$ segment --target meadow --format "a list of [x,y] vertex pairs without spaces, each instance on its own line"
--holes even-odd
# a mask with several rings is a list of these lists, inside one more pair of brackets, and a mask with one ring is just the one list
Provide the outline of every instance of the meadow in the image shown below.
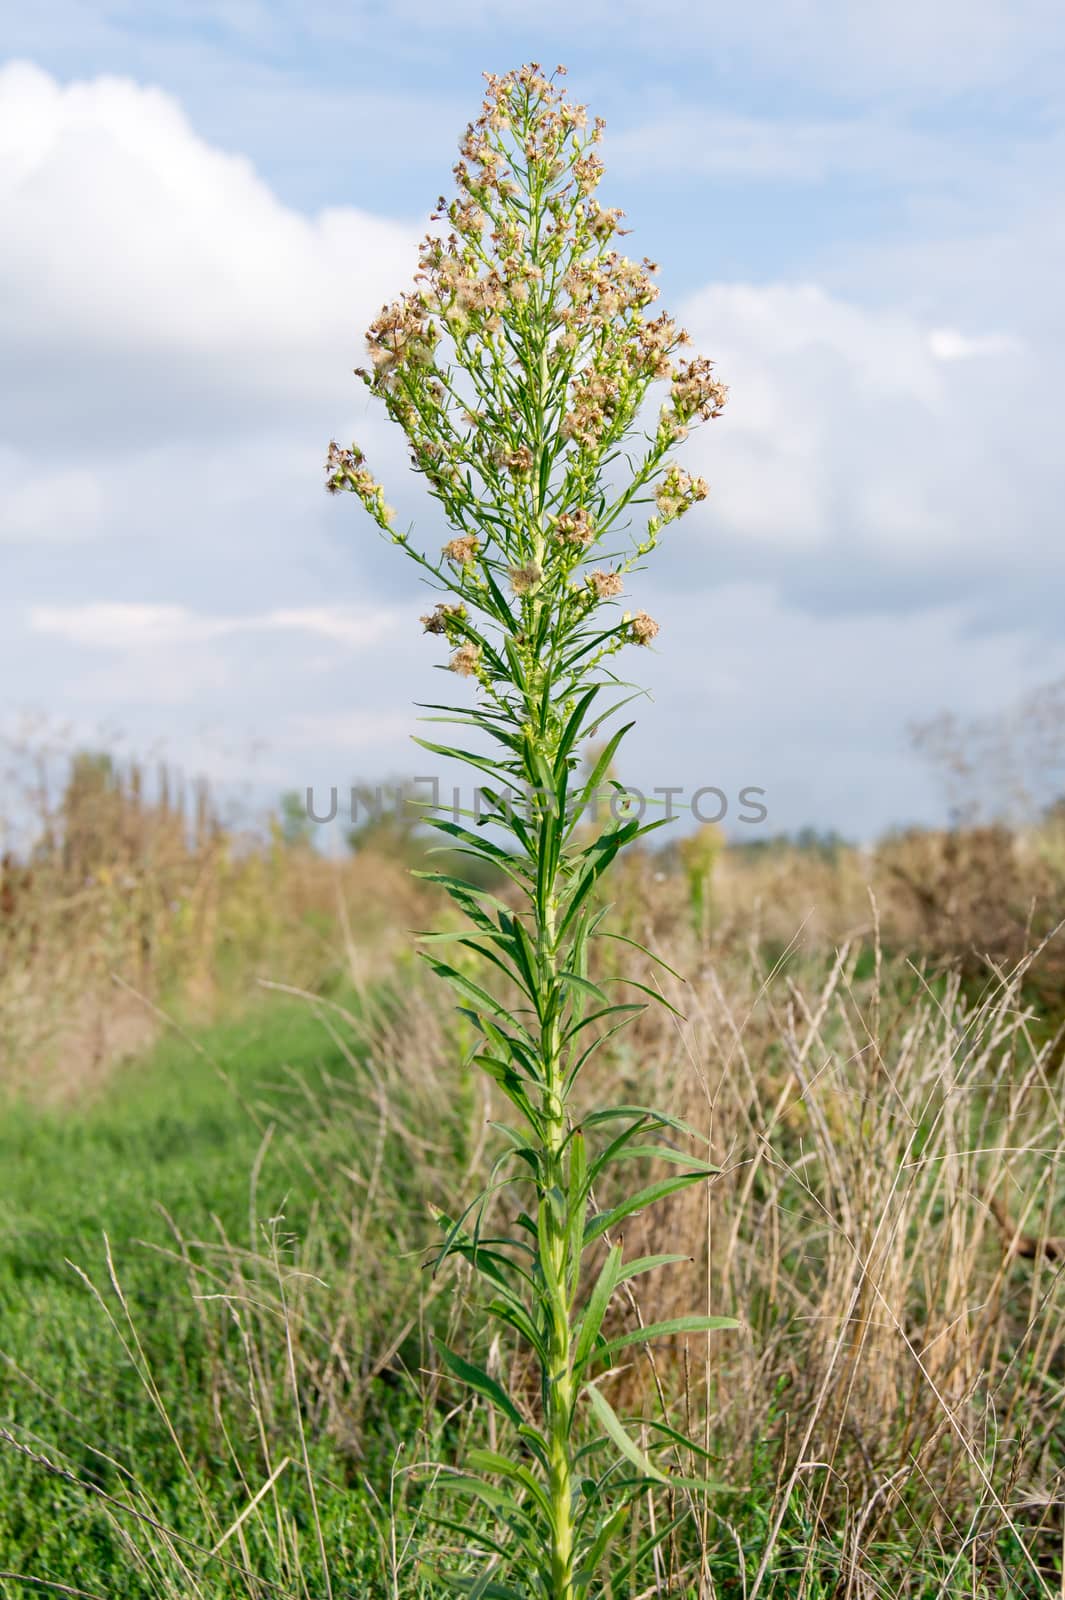
[[[478,1288],[461,1262],[428,1271],[439,1209],[476,1194],[491,1169],[495,1094],[468,1064],[473,1030],[415,958],[411,929],[455,927],[455,911],[407,870],[426,861],[420,832],[370,833],[336,860],[317,853],[291,806],[268,828],[241,831],[218,820],[208,792],[98,756],[77,755],[40,809],[35,845],[8,852],[0,885],[0,1171],[0,1593],[149,1597],[443,1595],[442,1569],[465,1561],[461,1524],[441,1516],[433,1485],[484,1423],[482,1404],[433,1358],[437,1334],[521,1398],[531,1379],[517,1348],[485,1335]],[[651,1005],[597,1057],[583,1092],[663,1105],[700,1133],[691,1150],[721,1170],[625,1225],[626,1250],[691,1258],[631,1292],[625,1314],[649,1325],[697,1308],[737,1318],[735,1331],[662,1339],[612,1371],[606,1391],[645,1439],[665,1424],[689,1440],[690,1476],[713,1487],[670,1491],[668,1536],[653,1545],[660,1502],[636,1504],[609,1596],[1036,1596],[1062,1593],[1065,1355],[1062,1052],[1065,970],[1054,931],[1065,904],[1065,825],[1053,812],[1033,825],[900,833],[863,852],[835,838],[727,845],[713,829],[623,854],[610,889],[613,927],[660,955],[679,977],[651,968],[635,946],[612,942],[596,961],[661,989],[680,1015]]]

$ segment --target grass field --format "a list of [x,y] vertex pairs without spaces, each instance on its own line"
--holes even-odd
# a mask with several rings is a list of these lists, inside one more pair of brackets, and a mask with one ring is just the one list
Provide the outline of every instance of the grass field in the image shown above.
[[[115,1600],[421,1599],[445,1594],[437,1569],[465,1561],[461,1536],[431,1520],[444,1509],[433,1483],[484,1419],[434,1368],[434,1331],[524,1394],[528,1377],[505,1344],[488,1346],[463,1272],[427,1273],[436,1207],[473,1197],[492,1164],[495,1105],[463,1065],[471,1037],[411,958],[408,928],[442,913],[413,895],[395,861],[365,855],[335,869],[276,838],[258,858],[212,834],[190,852],[172,836],[171,853],[131,891],[94,876],[73,897],[48,862],[9,893],[0,1011],[7,1048],[0,1174],[0,1595],[73,1593]],[[989,833],[887,841],[875,861],[843,847],[632,856],[619,874],[613,924],[661,953],[688,981],[666,991],[686,1020],[650,1008],[603,1058],[613,1092],[668,1106],[701,1130],[722,1178],[667,1202],[625,1240],[628,1251],[691,1253],[669,1282],[651,1277],[636,1309],[646,1322],[707,1308],[740,1318],[741,1332],[657,1347],[654,1363],[620,1368],[611,1394],[634,1424],[664,1413],[706,1444],[691,1469],[720,1481],[706,1511],[680,1504],[674,1537],[603,1600],[786,1600],[964,1600],[1060,1595],[1065,1491],[1065,1112],[1061,1084],[1061,963],[1056,944],[1025,954],[1064,906],[1059,835],[1013,841]],[[148,1020],[131,1053],[84,1050],[84,1031],[45,1028],[90,993],[96,1008],[141,1006]],[[615,945],[616,977],[635,970],[631,948]],[[109,966],[144,999],[98,981]],[[256,985],[264,971],[301,993]],[[204,966],[226,982],[204,996]]]
[[[0,1454],[0,1546],[3,1567],[115,1597],[177,1592],[201,1560],[177,1535],[209,1548],[269,1472],[287,1451],[299,1462],[299,1432],[284,1405],[283,1337],[254,1377],[272,1407],[264,1448],[241,1388],[251,1377],[240,1340],[227,1339],[215,1304],[198,1300],[219,1260],[240,1263],[248,1286],[275,1275],[269,1260],[274,1239],[280,1276],[295,1266],[289,1236],[304,1240],[317,1233],[326,1249],[341,1242],[320,1199],[319,1164],[340,1165],[353,1125],[300,1090],[329,1077],[350,1083],[351,1064],[312,1010],[300,1001],[264,1000],[250,1018],[191,1040],[168,1038],[146,1059],[120,1072],[86,1114],[17,1108],[0,1130],[0,1284],[1,1418],[25,1445],[93,1487],[81,1488],[11,1449]],[[382,1559],[372,1531],[376,1494],[387,1501],[389,1456],[417,1411],[402,1389],[381,1384],[371,1424],[360,1440],[359,1459],[314,1440],[308,1449],[329,1485],[319,1507],[336,1571],[348,1574],[346,1594]],[[234,1543],[227,1553],[267,1581],[318,1592],[322,1582],[304,1476],[294,1468],[283,1471],[275,1490],[282,1534],[262,1535],[246,1524],[244,1554]],[[203,1593],[248,1593],[250,1581],[216,1563]],[[101,1490],[174,1531],[167,1536],[93,1492]],[[181,1261],[183,1252],[198,1260],[202,1276]],[[221,1376],[232,1355],[243,1371]],[[8,1577],[4,1594],[27,1591]],[[416,1288],[417,1262],[407,1264]]]

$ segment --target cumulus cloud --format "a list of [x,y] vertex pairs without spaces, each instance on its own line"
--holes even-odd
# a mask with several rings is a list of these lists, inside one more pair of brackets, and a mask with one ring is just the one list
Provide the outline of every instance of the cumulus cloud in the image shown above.
[[197,136],[171,96],[124,79],[106,78],[63,86],[31,64],[14,63],[0,69],[0,338],[14,383],[5,383],[0,420],[10,434],[47,427],[67,452],[91,435],[102,412],[112,443],[176,428],[211,433],[223,418],[233,430],[268,415],[289,417],[301,406],[349,400],[361,329],[383,299],[411,278],[416,230],[351,208],[333,208],[310,218],[283,206],[245,158],[214,149]]
[[908,609],[966,598],[989,626],[1057,625],[1044,600],[1048,568],[1061,573],[1064,555],[1054,534],[1063,468],[1045,449],[1039,418],[1051,392],[1045,363],[1019,339],[999,331],[930,328],[912,313],[857,306],[814,285],[713,285],[692,298],[682,311],[697,347],[711,352],[733,391],[724,419],[698,434],[692,452],[713,487],[710,500],[684,525],[698,536],[673,558],[678,577],[689,583],[696,566],[716,557],[730,577],[749,574],[770,558],[777,582],[791,599],[822,611]]

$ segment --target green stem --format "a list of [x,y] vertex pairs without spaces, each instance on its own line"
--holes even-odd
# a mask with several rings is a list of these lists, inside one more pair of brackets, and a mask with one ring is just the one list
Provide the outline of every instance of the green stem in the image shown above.
[[[549,1319],[548,1364],[543,1376],[546,1435],[548,1443],[548,1493],[552,1509],[551,1544],[552,1600],[573,1600],[574,1539],[570,1437],[574,1397],[571,1296],[573,1281],[568,1207],[558,1197],[568,1195],[565,1149],[567,1132],[557,1010],[553,1005],[542,1038],[544,1081],[543,1109],[546,1130],[543,1168],[544,1180],[538,1199]],[[543,977],[549,992],[557,993],[558,983],[553,882],[539,934]]]

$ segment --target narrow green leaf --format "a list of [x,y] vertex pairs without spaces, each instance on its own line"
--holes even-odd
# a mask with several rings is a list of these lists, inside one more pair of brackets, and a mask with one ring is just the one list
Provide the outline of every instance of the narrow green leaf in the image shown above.
[[608,998],[597,985],[571,971],[563,971],[558,974],[558,981],[565,986],[573,989],[580,994],[587,994],[597,1001],[608,1004]]
[[587,1385],[584,1391],[600,1425],[625,1458],[648,1480],[661,1483],[670,1481],[653,1464],[628,1433],[607,1400],[594,1385]]
[[548,1347],[522,1305],[516,1299],[505,1301],[493,1300],[486,1306],[486,1312],[497,1320],[514,1329],[536,1354],[540,1361],[545,1364],[549,1357]]
[[[563,1047],[568,1046],[579,1033],[596,1022],[610,1016],[621,1014],[628,1014],[625,1020],[631,1020],[632,1014],[646,1011],[646,1005],[642,1003],[621,1004],[609,1005],[584,1017],[569,1028],[563,1038]],[[605,1035],[588,1048],[593,1049],[624,1024],[617,1024]]]
[[610,940],[623,943],[637,950],[680,982],[685,984],[689,981],[661,958],[638,941],[612,931],[606,931],[599,936]]
[[[588,802],[595,794],[602,779],[609,769],[623,739],[635,724],[629,722],[616,731],[602,749],[588,778],[575,795],[575,804],[579,807],[586,806]],[[574,828],[579,820],[578,815],[574,820]]]
[[[690,1511],[685,1507],[676,1516],[660,1525],[640,1543],[633,1555],[623,1560],[621,1564],[612,1568],[611,1579],[617,1593],[621,1592],[619,1586],[634,1573],[641,1570],[648,1557],[677,1529],[689,1521]],[[641,1486],[637,1484],[633,1487],[638,1491]]]
[[581,1125],[587,1128],[625,1117],[649,1117],[654,1125],[669,1128],[705,1142],[705,1135],[689,1123],[655,1108],[637,1105],[620,1105],[588,1113],[581,1120]]
[[471,1447],[467,1453],[467,1459],[474,1471],[493,1474],[517,1484],[527,1492],[548,1519],[552,1516],[551,1503],[546,1492],[526,1465],[516,1462],[496,1451],[479,1447]]
[[662,1180],[643,1189],[606,1212],[597,1215],[590,1219],[585,1231],[585,1245],[628,1217],[696,1182],[705,1182],[709,1175],[704,1169]]
[[604,686],[600,683],[594,683],[580,697],[567,722],[560,739],[556,759],[563,760],[568,758],[575,744],[581,736],[584,718],[588,710]]
[[620,983],[646,994],[658,1004],[662,1006],[681,1021],[687,1020],[684,1015],[658,991],[632,978],[622,975],[605,978],[603,982]]
[[491,1015],[495,1015],[510,1021],[510,1014],[503,1005],[487,992],[458,970],[429,956],[424,957],[437,975],[447,979],[453,987]]
[[589,1585],[594,1581],[600,1565],[610,1545],[622,1528],[629,1513],[629,1505],[621,1505],[606,1520],[591,1543],[578,1557],[578,1569],[574,1580],[577,1585]]
[[595,1351],[595,1359],[606,1359],[623,1349],[647,1343],[658,1338],[677,1334],[696,1333],[738,1328],[740,1324],[735,1318],[716,1316],[694,1315],[671,1319],[644,1327],[609,1341]]
[[444,888],[455,902],[483,928],[493,928],[493,924],[483,909],[486,904],[503,911],[509,910],[505,903],[489,892],[452,874],[422,869],[411,869],[410,876],[420,880],[436,884]]
[[449,1370],[465,1384],[486,1399],[504,1414],[517,1427],[522,1426],[522,1416],[515,1404],[499,1383],[481,1368],[463,1358],[435,1339],[434,1345]]
[[660,1254],[636,1258],[624,1266],[619,1282],[632,1279],[663,1266],[691,1262],[695,1259],[690,1255],[680,1254]]
[[574,1367],[579,1370],[587,1358],[598,1335],[611,1298],[621,1278],[622,1251],[620,1246],[615,1244],[610,1249],[589,1298],[581,1320],[574,1355]]
[[493,1511],[512,1531],[524,1550],[531,1551],[537,1549],[541,1542],[541,1531],[532,1515],[516,1503],[512,1495],[505,1489],[464,1472],[441,1481],[446,1493],[479,1499]]
[[[647,1425],[657,1433],[662,1433],[680,1447],[697,1455],[708,1462],[713,1462],[716,1458],[705,1448],[661,1419],[649,1418]],[[714,1487],[720,1487],[715,1481]]]
[[[485,1531],[471,1527],[468,1523],[461,1523],[428,1511],[423,1513],[427,1522],[432,1526],[443,1528],[458,1535],[463,1544],[468,1542],[474,1544],[479,1548],[488,1550],[505,1557],[511,1554],[507,1547],[493,1539]],[[449,1578],[447,1574],[440,1574],[444,1582],[464,1593],[471,1580],[469,1578],[455,1577]]]

